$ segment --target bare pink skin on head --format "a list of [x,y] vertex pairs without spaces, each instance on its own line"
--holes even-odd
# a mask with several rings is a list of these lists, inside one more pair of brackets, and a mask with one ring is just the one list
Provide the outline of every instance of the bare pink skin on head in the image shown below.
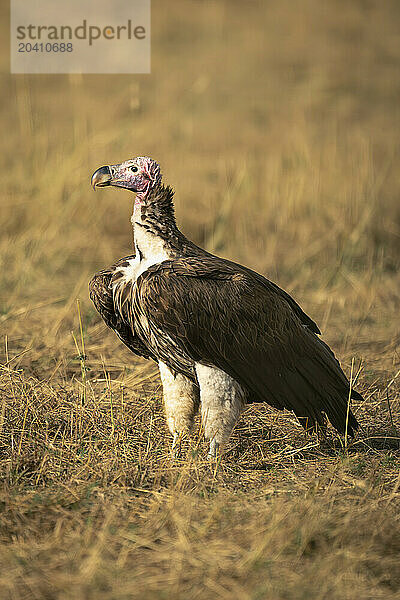
[[147,177],[149,181],[147,185],[146,189],[141,192],[139,191],[136,196],[134,205],[135,209],[140,207],[149,192],[153,187],[161,182],[162,177],[160,167],[154,160],[149,157],[138,157],[135,159],[145,178]]
[[149,215],[149,211],[156,213],[159,220],[163,214],[163,221],[169,220],[170,226],[176,227],[172,200],[173,192],[169,187],[165,188],[162,185],[162,177],[160,167],[157,162],[149,157],[140,156],[117,164],[101,166],[92,174],[91,183],[94,189],[101,187],[115,187],[125,189],[134,192],[136,196],[133,213],[133,220],[139,222],[143,220],[145,214]]
[[141,206],[149,193],[155,186],[161,183],[162,176],[158,163],[149,157],[145,157],[139,156],[134,159],[128,160],[116,165],[110,165],[110,169],[113,180],[111,185],[124,188],[136,192],[135,209]]

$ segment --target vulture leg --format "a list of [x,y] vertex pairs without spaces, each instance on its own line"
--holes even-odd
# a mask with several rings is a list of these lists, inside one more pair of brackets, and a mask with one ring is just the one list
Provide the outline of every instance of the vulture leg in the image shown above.
[[245,404],[245,393],[242,387],[233,379],[223,371],[214,367],[210,367],[196,363],[196,373],[200,388],[200,395],[202,419],[206,439],[210,441],[209,457],[214,458],[219,447],[223,445],[228,439],[234,426],[236,423]]
[[220,446],[215,440],[216,439],[212,439],[210,442],[209,448],[208,457],[210,460],[216,460],[218,455],[218,451]]
[[198,386],[185,376],[181,374],[174,374],[165,363],[159,361],[159,367],[163,388],[163,397],[168,427],[173,437],[172,451],[175,455],[179,449],[180,442],[184,434],[189,432],[192,426],[194,417],[198,409],[200,400]]
[[179,433],[178,432],[174,432],[173,436],[173,440],[171,448],[171,453],[173,456],[177,456],[180,445],[181,437]]

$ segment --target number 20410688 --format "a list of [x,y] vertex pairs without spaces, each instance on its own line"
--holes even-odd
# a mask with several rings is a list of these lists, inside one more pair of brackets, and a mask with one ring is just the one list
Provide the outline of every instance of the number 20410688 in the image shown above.
[[28,42],[27,43],[21,42],[18,45],[18,52],[39,52],[43,53],[56,52],[73,52],[73,43],[60,43],[56,42],[52,43],[37,43],[33,44]]

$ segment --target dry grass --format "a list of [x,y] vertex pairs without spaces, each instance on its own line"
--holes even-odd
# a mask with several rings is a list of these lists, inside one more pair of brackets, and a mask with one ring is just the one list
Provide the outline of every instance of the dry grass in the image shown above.
[[[4,134],[0,254],[0,469],[1,475],[0,598],[125,600],[130,598],[347,599],[397,598],[400,592],[399,458],[399,307],[400,303],[399,118],[399,7],[396,1],[329,1],[220,2],[153,2],[153,63],[151,76],[1,76],[0,108]],[[324,445],[305,435],[289,414],[279,414],[264,406],[250,407],[239,422],[223,460],[214,469],[204,460],[205,446],[197,428],[191,441],[185,441],[180,459],[171,460],[156,371],[151,363],[133,357],[103,325],[86,297],[89,275],[130,250],[130,196],[119,191],[90,192],[89,176],[96,167],[146,153],[161,161],[167,181],[176,187],[177,217],[185,233],[206,247],[258,269],[290,291],[319,324],[347,370],[362,363],[358,386],[367,400],[354,408],[364,430],[347,449],[333,433]],[[6,49],[8,17],[2,4],[2,40]],[[77,301],[79,297],[83,328],[80,333]],[[6,50],[1,58],[4,73],[8,68]]]

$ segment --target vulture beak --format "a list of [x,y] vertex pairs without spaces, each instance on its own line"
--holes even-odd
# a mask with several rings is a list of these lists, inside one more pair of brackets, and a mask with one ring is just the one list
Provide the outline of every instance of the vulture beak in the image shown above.
[[111,185],[112,178],[110,166],[102,166],[93,173],[91,180],[91,184],[94,190],[98,187],[103,187]]

